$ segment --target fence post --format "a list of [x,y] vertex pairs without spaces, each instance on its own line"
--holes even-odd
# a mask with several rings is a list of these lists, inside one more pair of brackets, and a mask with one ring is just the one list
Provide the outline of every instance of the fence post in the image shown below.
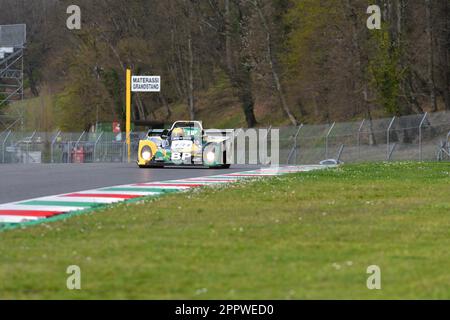
[[68,164],[72,162],[72,152],[71,148],[72,144],[72,141],[67,141],[67,156],[66,163],[68,163]]
[[446,152],[449,158],[450,158],[450,131],[449,131],[446,137],[446,150],[447,148]]
[[60,136],[61,132],[62,131],[58,131],[56,135],[52,140],[51,146],[50,149],[51,159],[51,163],[54,163],[54,144],[55,144],[58,137]]
[[4,140],[3,139],[2,148],[2,163],[5,163],[5,148],[6,142],[11,134],[12,133],[11,129],[7,134]]
[[339,163],[344,149],[346,147],[344,146],[346,145],[342,144],[339,149],[336,157],[337,162]]
[[78,139],[76,143],[75,148],[77,148],[80,142],[84,135],[85,135],[86,131],[83,131],[83,132],[79,138]]
[[328,140],[331,133],[335,126],[336,122],[334,122],[331,126],[326,136],[325,147],[325,158],[328,159]]
[[[131,139],[131,135],[133,131],[130,131],[128,135],[126,133],[125,135],[126,137],[124,145],[124,150],[125,148],[124,154],[128,155],[127,156],[124,162],[127,162],[128,164],[128,159],[130,159],[131,155],[131,146],[132,142]],[[127,141],[130,141],[130,148],[126,147],[128,146]]]
[[391,161],[391,159],[397,145],[397,143],[394,143],[391,149],[390,150],[388,157],[388,161]]
[[450,130],[446,136],[445,141],[441,141],[440,148],[437,155],[437,161],[443,161],[445,156],[445,155],[450,158]]
[[298,155],[298,151],[301,146],[299,145],[298,138],[300,134],[301,130],[304,126],[304,124],[301,124],[299,127],[299,128],[295,136],[295,164],[297,164]]
[[391,121],[387,129],[387,153],[386,160],[389,161],[392,154],[391,155],[390,142],[390,131],[393,125],[396,118],[395,116],[394,116]]
[[97,145],[100,140],[102,137],[104,132],[101,132],[99,137],[97,139],[94,145],[93,156],[93,163],[97,162],[96,161],[96,153]]
[[419,128],[419,158],[421,162],[423,158],[422,151],[422,128],[425,121],[428,115],[428,112],[426,112],[423,117],[420,123]]
[[268,137],[268,136],[270,133],[272,129],[272,125],[271,125],[267,128],[267,132],[265,138],[266,140]]
[[26,162],[24,163],[28,164],[30,159],[29,152],[30,144],[32,144],[34,137],[35,136],[37,132],[35,131],[34,131],[30,138],[30,139],[29,143],[26,143]]
[[292,148],[288,155],[287,162],[288,166],[290,164],[290,160],[293,154],[294,155],[295,153],[295,163],[293,164],[296,164],[297,158],[298,140],[298,136],[303,126],[301,123],[297,130],[295,135],[294,136],[294,143]]
[[362,129],[365,123],[365,119],[363,119],[359,127],[357,135],[357,140],[358,156],[358,160],[362,159],[361,158],[361,139],[360,137]]
[[[267,139],[272,129],[272,125],[271,125],[267,128],[267,132],[265,136],[266,144],[268,150],[270,147],[268,143]],[[265,155],[264,153],[264,159],[260,159],[260,160],[262,163],[266,163],[267,162],[266,159],[267,161],[266,155],[267,157],[267,151]],[[260,157],[261,156],[260,152],[258,152],[258,157]],[[258,149],[259,150],[259,146]],[[258,138],[259,140],[259,137]]]
[[29,163],[29,147],[31,143],[31,139],[29,143],[27,141],[26,144],[26,151],[25,160],[24,160],[26,165],[27,164]]

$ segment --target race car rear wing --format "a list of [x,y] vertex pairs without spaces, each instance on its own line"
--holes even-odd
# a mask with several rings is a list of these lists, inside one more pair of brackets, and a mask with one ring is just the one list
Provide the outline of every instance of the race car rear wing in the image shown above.
[[205,140],[208,142],[220,143],[226,141],[230,141],[234,139],[234,129],[207,129],[209,130],[204,130],[204,134],[206,138]]
[[208,130],[204,130],[205,134],[205,135],[212,136],[220,135],[221,136],[228,136],[233,135],[235,130],[233,129],[206,129]]

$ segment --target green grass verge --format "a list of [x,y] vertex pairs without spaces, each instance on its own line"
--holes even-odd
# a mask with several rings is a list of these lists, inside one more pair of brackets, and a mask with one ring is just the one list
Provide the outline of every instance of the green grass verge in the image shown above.
[[[352,165],[333,170],[303,173],[234,185],[229,187],[200,190],[184,194],[171,194],[159,199],[121,205],[43,225],[0,233],[0,298],[33,298],[83,299],[104,298],[185,299],[263,299],[338,298],[385,299],[450,298],[450,166],[445,164],[393,163]],[[70,265],[80,265],[82,274],[82,291],[66,290],[66,268]],[[382,273],[382,290],[371,291],[366,288],[367,267],[374,264],[380,266]]]

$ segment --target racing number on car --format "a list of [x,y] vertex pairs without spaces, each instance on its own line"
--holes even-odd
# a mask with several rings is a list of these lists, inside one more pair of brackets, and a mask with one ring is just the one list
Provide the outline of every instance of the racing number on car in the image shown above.
[[191,149],[193,144],[192,141],[186,141],[180,140],[182,141],[173,141],[172,144],[172,149],[174,149],[180,151],[184,150],[185,149]]
[[189,153],[183,153],[176,152],[172,153],[172,161],[180,161],[184,162],[190,159],[191,158],[191,154]]

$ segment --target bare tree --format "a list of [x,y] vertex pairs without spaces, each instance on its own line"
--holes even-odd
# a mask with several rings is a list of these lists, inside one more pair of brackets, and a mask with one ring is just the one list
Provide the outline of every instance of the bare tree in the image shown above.
[[[247,41],[245,31],[247,20],[242,3],[237,0],[235,4],[237,13],[233,18],[230,3],[230,0],[224,0],[225,14],[223,15],[217,15],[223,19],[222,23],[225,27],[225,34],[226,70],[232,84],[236,91],[242,106],[246,121],[248,127],[254,127],[257,123],[254,113],[254,100],[251,83],[251,70],[248,62],[248,58],[245,54],[244,49]],[[232,29],[232,18],[237,19],[238,30],[235,34]],[[237,45],[232,45],[234,41]]]
[[252,3],[259,17],[262,26],[266,34],[266,42],[267,60],[269,64],[272,75],[273,80],[282,108],[292,124],[296,127],[299,123],[295,116],[292,112],[286,101],[286,98],[277,68],[278,64],[274,55],[273,50],[272,33],[269,26],[267,19],[262,11],[261,4],[259,0],[252,0]]
[[426,10],[426,25],[428,45],[428,85],[430,101],[431,107],[434,112],[438,110],[437,104],[436,93],[435,77],[434,72],[435,65],[434,60],[434,40],[433,17],[433,0],[425,0]]

